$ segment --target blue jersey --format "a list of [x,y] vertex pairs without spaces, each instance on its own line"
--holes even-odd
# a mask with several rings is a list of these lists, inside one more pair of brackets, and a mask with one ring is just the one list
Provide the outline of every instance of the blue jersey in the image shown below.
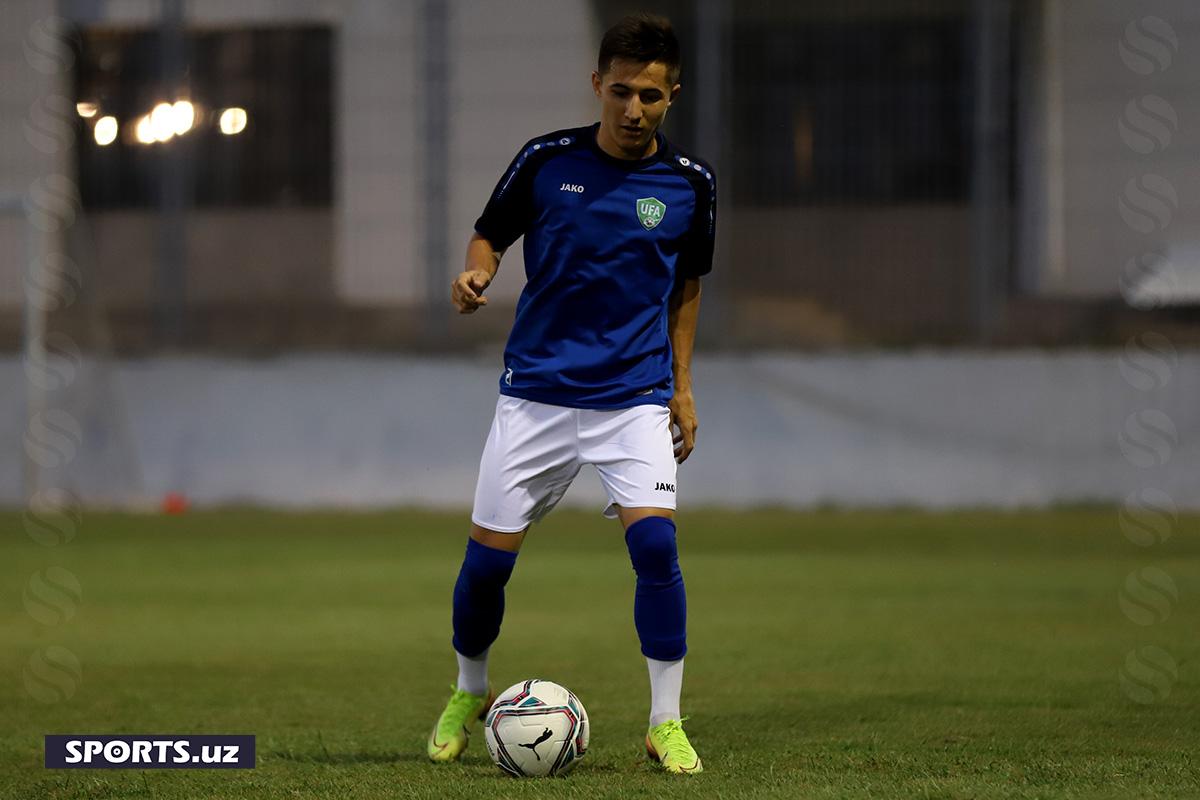
[[715,234],[715,174],[710,166],[675,149],[657,132],[657,151],[650,157],[632,162],[603,153],[596,141],[599,125],[559,131],[531,140],[519,152],[495,188],[474,229],[500,251],[523,235],[526,279],[505,351],[500,393],[549,404],[588,409],[616,409],[642,404],[666,404],[673,394],[672,350],[668,335],[668,299],[683,280],[710,272]]

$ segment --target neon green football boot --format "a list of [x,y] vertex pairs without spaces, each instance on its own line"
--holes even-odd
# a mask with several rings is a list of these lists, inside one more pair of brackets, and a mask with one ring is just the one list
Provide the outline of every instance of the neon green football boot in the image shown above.
[[494,701],[494,693],[490,692],[486,698],[452,687],[453,693],[430,736],[427,745],[427,754],[432,761],[443,763],[456,760],[466,748],[469,740],[469,724],[478,719],[482,719]]
[[656,761],[668,772],[680,774],[695,774],[703,771],[701,760],[689,741],[682,727],[683,720],[669,720],[648,730],[646,738],[647,756]]

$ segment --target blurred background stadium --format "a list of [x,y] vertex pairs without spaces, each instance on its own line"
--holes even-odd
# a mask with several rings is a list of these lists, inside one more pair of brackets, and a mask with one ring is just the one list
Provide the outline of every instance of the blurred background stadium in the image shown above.
[[[95,504],[155,506],[171,492],[200,504],[467,506],[490,416],[502,345],[524,274],[519,246],[507,255],[486,313],[459,319],[447,300],[474,219],[509,158],[529,136],[596,118],[588,81],[601,32],[624,12],[646,7],[671,16],[684,46],[683,95],[666,122],[669,137],[715,163],[720,179],[718,260],[705,288],[696,370],[700,447],[680,476],[686,504],[1037,505],[1093,501],[1160,507],[1199,504],[1200,226],[1195,81],[1200,68],[1200,7],[1189,0],[849,0],[837,3],[772,0],[678,0],[640,4],[599,0],[294,0],[19,0],[0,8],[0,406],[0,440],[13,456],[0,464],[0,503],[73,497]],[[569,499],[591,507],[600,489],[585,475]]]
[[[6,0],[0,4],[0,450],[0,673],[0,798],[663,796],[663,780],[642,759],[644,669],[629,611],[634,578],[617,525],[600,519],[601,487],[588,469],[522,552],[493,666],[496,688],[538,674],[577,690],[592,716],[594,749],[569,782],[510,784],[476,743],[458,769],[430,768],[421,747],[452,674],[449,601],[523,267],[520,246],[509,251],[482,313],[457,317],[447,296],[475,218],[509,159],[530,136],[597,118],[588,80],[603,29],[638,7],[669,14],[683,42],[683,94],[666,121],[669,137],[713,162],[719,173],[718,252],[704,291],[694,378],[700,425],[697,448],[679,474],[681,544],[690,613],[685,711],[707,772],[673,797],[1175,798],[1200,796],[1196,751],[1200,611],[1200,129],[1200,2],[1187,0],[650,0]],[[259,768],[247,771],[44,770],[45,733],[255,733]]]

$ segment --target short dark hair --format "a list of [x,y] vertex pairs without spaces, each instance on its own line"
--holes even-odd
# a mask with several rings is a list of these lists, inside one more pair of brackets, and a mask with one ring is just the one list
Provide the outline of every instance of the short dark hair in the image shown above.
[[667,66],[669,84],[673,85],[678,81],[680,70],[680,47],[669,20],[665,17],[644,12],[624,17],[604,34],[600,47],[597,72],[601,75],[607,74],[614,58],[626,59],[637,63],[660,62]]

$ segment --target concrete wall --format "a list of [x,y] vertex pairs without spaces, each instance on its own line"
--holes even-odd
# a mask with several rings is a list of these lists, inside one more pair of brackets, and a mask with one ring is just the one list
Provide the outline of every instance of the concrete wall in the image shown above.
[[335,128],[335,192],[337,207],[337,245],[335,251],[334,281],[339,297],[354,303],[377,304],[421,298],[423,270],[419,264],[420,226],[418,127],[423,99],[418,82],[419,47],[416,17],[417,3],[346,2],[337,40],[339,55]]
[[[925,205],[892,207],[808,207],[801,209],[730,209],[720,224],[728,253],[738,255],[718,264],[712,280],[736,300],[731,332],[777,330],[772,340],[785,347],[800,341],[821,343],[823,334],[836,343],[884,338],[891,334],[943,338],[966,327],[969,313],[970,210],[963,206]],[[739,269],[739,262],[751,258],[759,269]],[[789,299],[793,301],[787,311],[772,305]],[[781,265],[793,265],[781,285]],[[743,304],[749,317],[735,312]],[[779,265],[773,270],[762,265]]]
[[[1084,501],[1120,503],[1132,492],[1165,491],[1181,507],[1200,507],[1200,352],[1177,352],[1148,340],[1127,352],[983,355],[957,352],[843,357],[752,356],[734,359],[699,358],[694,368],[700,425],[698,450],[679,472],[680,499],[687,504],[808,506],[828,502],[856,505],[909,504],[937,508],[979,505],[1008,507]],[[67,466],[47,474],[46,486],[66,486],[93,498],[125,495],[139,470],[146,498],[181,490],[201,504],[251,502],[282,506],[411,504],[464,508],[470,504],[481,452],[494,408],[500,362],[325,356],[264,361],[156,359],[123,363],[114,370],[72,368],[74,384],[53,406],[68,416],[50,417],[27,436],[22,421],[22,366],[14,359],[0,360],[0,449],[15,455],[30,447],[45,464],[59,457]],[[20,502],[19,457],[0,461],[0,504]],[[593,472],[584,470],[566,502],[599,509],[603,498]],[[49,373],[62,378],[66,363],[59,360]]]
[[1085,297],[1116,295],[1128,261],[1149,252],[1161,252],[1173,260],[1175,270],[1200,276],[1200,164],[1194,156],[1200,147],[1200,98],[1194,90],[1200,66],[1200,5],[1192,0],[1042,0],[1040,17],[1034,16],[1025,34],[1027,66],[1024,82],[1021,162],[1023,218],[1020,249],[1025,286],[1043,293]]
[[[452,64],[454,85],[453,134],[451,153],[450,265],[445,283],[461,269],[466,242],[495,184],[521,146],[536,135],[558,129],[588,124],[599,118],[589,80],[601,34],[591,16],[591,0],[537,0],[533,2],[499,3],[488,0],[459,0],[454,5],[452,36],[457,48]],[[506,255],[499,275],[490,292],[496,299],[515,299],[524,285],[524,264],[519,241]]]
[[[249,300],[281,303],[328,302],[332,294],[330,263],[333,246],[333,219],[326,209],[253,209],[240,208],[195,210],[186,217],[185,236],[188,263],[195,266],[187,274],[188,300],[199,303],[236,303]],[[147,308],[153,301],[154,265],[158,233],[156,216],[142,211],[109,211],[90,216],[90,242],[95,242],[87,263],[110,308]]]

